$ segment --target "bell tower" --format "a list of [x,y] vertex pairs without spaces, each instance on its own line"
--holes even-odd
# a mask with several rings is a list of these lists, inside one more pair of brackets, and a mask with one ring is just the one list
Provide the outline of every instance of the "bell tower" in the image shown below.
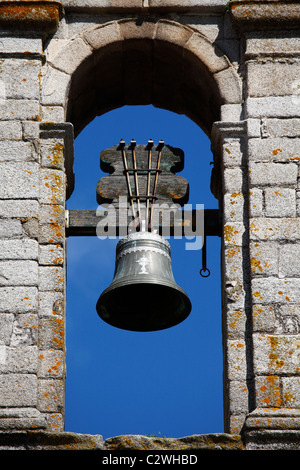
[[[124,441],[64,432],[64,396],[65,374],[66,239],[74,233],[95,229],[94,220],[78,219],[66,210],[66,201],[74,189],[74,139],[87,124],[97,116],[124,105],[149,104],[188,116],[210,137],[214,159],[211,188],[219,202],[217,234],[214,214],[207,214],[204,225],[222,241],[222,310],[224,365],[224,399],[225,429],[222,435],[198,436],[177,441],[159,441],[161,446],[196,449],[207,444],[225,449],[299,449],[300,418],[299,371],[300,319],[299,238],[299,140],[300,122],[299,47],[300,4],[295,0],[231,0],[228,4],[223,0],[160,1],[146,0],[0,0],[0,101],[0,449],[89,449],[108,450],[125,445]],[[132,442],[132,448],[155,448],[155,441],[145,437]],[[170,183],[175,184],[177,175],[173,174]],[[118,178],[116,166],[114,175],[106,178]]]

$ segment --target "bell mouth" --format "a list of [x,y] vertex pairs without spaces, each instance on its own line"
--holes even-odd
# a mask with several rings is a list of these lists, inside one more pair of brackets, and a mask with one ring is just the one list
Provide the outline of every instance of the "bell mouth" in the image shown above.
[[97,303],[97,311],[100,318],[109,324],[115,327],[126,330],[143,332],[163,330],[174,326],[180,323],[187,318],[191,310],[191,303],[187,295],[179,286],[169,285],[163,282],[159,284],[148,279],[147,283],[136,280],[133,284],[112,285],[101,294]]

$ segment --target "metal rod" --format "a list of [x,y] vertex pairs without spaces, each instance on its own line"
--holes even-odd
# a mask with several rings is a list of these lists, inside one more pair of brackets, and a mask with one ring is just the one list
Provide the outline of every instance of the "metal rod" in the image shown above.
[[204,241],[202,249],[202,268],[205,272],[207,269],[207,260],[206,243],[206,237],[204,234]]
[[134,177],[136,192],[137,201],[138,211],[138,216],[140,220],[140,224],[141,223],[141,219],[140,202],[139,188],[138,183],[137,168],[136,155],[135,150],[136,142],[135,140],[131,140],[132,151],[133,163],[134,173]]
[[161,157],[162,149],[164,145],[164,141],[162,140],[159,141],[159,145],[158,147],[159,151],[157,160],[155,177],[153,193],[153,198],[151,208],[151,213],[150,215],[149,226],[151,230],[152,219],[153,217],[154,205],[154,200],[156,197],[157,185],[158,181],[158,177],[160,170]]
[[[150,191],[151,169],[152,167],[152,152],[153,140],[149,140],[148,143],[148,170],[147,181],[146,210],[146,222],[147,230],[151,229],[150,228],[150,217],[151,213],[149,211],[149,205],[150,199],[149,201]],[[153,205],[153,200],[152,203]]]
[[130,203],[132,208],[133,218],[135,219],[136,217],[134,204],[132,196],[132,192],[131,188],[129,175],[128,171],[128,167],[126,154],[125,147],[125,141],[122,139],[121,138],[120,144],[122,152],[123,163],[126,177],[127,184],[128,194],[130,198]]
[[207,267],[207,263],[206,240],[206,236],[204,233],[204,239],[202,249],[202,268],[200,271],[200,275],[203,277],[209,277],[210,273],[210,271]]

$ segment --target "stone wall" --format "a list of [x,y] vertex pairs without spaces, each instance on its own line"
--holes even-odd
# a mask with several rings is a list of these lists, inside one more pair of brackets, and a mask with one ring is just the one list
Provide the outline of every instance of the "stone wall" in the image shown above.
[[[223,0],[182,1],[130,0],[132,1],[52,0],[0,1],[0,326],[0,428],[5,434],[35,430],[62,433],[64,427],[65,332],[65,201],[74,188],[73,161],[73,140],[83,127],[96,116],[124,104],[151,104],[190,116],[210,136],[214,158],[211,189],[219,200],[223,221],[222,248],[222,315],[223,319],[225,432],[242,436],[248,448],[295,448],[300,431],[299,360],[300,335],[299,228],[299,169],[300,90],[299,73],[300,68],[299,3],[276,0],[233,0],[228,7]],[[116,75],[116,67],[130,59],[132,65]],[[142,88],[133,78],[137,70],[144,78]],[[177,81],[169,81],[170,73],[176,72]],[[105,65],[106,74],[99,73]]]

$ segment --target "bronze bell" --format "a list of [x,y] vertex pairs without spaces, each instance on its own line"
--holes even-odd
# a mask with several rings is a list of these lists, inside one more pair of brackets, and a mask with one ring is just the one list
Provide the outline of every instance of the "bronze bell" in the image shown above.
[[104,290],[97,303],[97,312],[104,321],[111,325],[122,329],[134,331],[153,331],[165,329],[176,325],[186,319],[191,310],[191,303],[187,295],[175,282],[172,271],[170,246],[166,239],[154,232],[141,231],[130,234],[118,242],[116,249],[116,258],[114,278],[109,287]]

